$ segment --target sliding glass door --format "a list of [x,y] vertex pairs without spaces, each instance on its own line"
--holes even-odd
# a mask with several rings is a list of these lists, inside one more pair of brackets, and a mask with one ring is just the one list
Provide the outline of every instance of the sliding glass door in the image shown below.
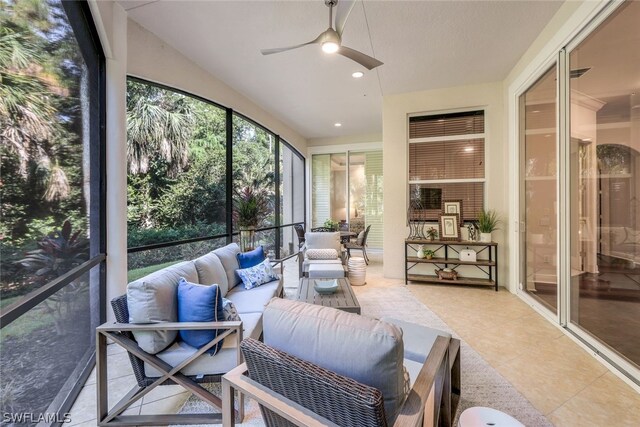
[[344,226],[348,225],[350,231],[358,233],[371,226],[367,241],[369,247],[382,248],[383,210],[383,199],[382,150],[371,151],[345,152],[326,154],[316,154],[312,155],[311,180],[312,189],[311,206],[311,227],[322,227],[326,220],[330,219]]
[[640,2],[629,2],[623,5],[568,54],[571,76],[569,84],[570,129],[569,152],[570,233],[569,246],[572,273],[569,293],[570,327],[586,333],[636,365],[640,365],[640,248]]
[[598,25],[593,24],[559,53],[557,64],[548,69],[519,96],[520,134],[520,285],[524,296],[557,316],[558,322],[631,377],[637,378],[640,371],[640,195],[640,48],[640,2],[629,1],[619,5],[611,4],[606,7]]
[[521,169],[523,177],[521,184],[521,231],[523,282],[523,287],[525,291],[553,313],[557,313],[558,301],[558,261],[557,184],[557,90],[556,83],[557,67],[555,64],[520,97],[521,127]]

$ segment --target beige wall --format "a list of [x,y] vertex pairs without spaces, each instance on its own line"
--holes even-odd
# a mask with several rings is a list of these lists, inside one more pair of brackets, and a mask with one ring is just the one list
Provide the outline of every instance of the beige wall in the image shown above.
[[[408,234],[406,221],[408,173],[407,169],[408,115],[415,113],[446,112],[464,109],[486,109],[486,135],[485,152],[486,166],[485,207],[497,210],[504,219],[507,215],[507,176],[505,139],[503,133],[503,124],[504,116],[502,82],[492,83],[385,96],[383,103],[383,146],[384,154],[383,173],[385,178],[384,199],[384,276],[392,278],[404,278],[404,240]],[[506,221],[500,230],[494,233],[494,240],[500,243],[499,260],[501,277],[505,278],[505,235]],[[504,280],[499,284],[505,286]]]
[[200,67],[156,36],[133,21],[129,19],[127,40],[128,56],[127,71],[131,75],[149,80],[179,89],[197,95],[238,111],[277,134],[294,146],[297,150],[306,155],[307,142],[304,137],[289,127],[280,120],[260,107],[251,100],[233,89],[217,78]]

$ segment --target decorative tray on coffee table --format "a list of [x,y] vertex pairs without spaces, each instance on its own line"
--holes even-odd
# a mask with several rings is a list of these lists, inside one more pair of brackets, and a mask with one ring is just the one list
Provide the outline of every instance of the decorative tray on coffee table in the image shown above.
[[314,288],[318,293],[323,295],[327,294],[331,294],[335,292],[339,287],[337,279],[316,279],[314,284]]

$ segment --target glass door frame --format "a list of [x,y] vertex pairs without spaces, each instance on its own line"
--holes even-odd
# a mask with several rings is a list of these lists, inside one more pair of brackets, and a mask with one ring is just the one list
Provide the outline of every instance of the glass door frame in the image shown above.
[[[512,92],[514,97],[511,118],[515,124],[512,131],[514,157],[517,161],[511,173],[518,178],[511,189],[515,199],[512,205],[514,224],[514,250],[511,259],[517,266],[512,276],[517,279],[516,294],[539,313],[560,327],[583,348],[614,370],[616,374],[637,388],[640,387],[640,368],[634,365],[577,325],[571,323],[571,258],[570,175],[571,150],[570,107],[570,75],[569,53],[597,29],[624,2],[612,1],[603,5],[585,25],[568,38],[565,43],[544,61]],[[558,309],[556,314],[551,311],[525,291],[526,273],[525,242],[524,235],[526,226],[523,222],[524,170],[523,166],[524,154],[522,138],[524,129],[521,113],[521,97],[553,64],[557,65],[557,131],[556,135],[558,211],[557,215],[558,233],[557,239],[558,245],[557,274],[558,280]]]
[[308,196],[307,215],[308,215],[307,222],[310,228],[313,226],[312,220],[313,216],[313,197],[314,197],[312,185],[313,173],[311,165],[314,155],[321,155],[344,154],[346,161],[346,201],[347,217],[350,217],[350,179],[349,175],[350,161],[351,154],[357,154],[375,151],[383,151],[382,143],[359,143],[348,146],[342,145],[330,145],[309,147],[307,153],[309,161],[305,162],[307,170],[307,192]]

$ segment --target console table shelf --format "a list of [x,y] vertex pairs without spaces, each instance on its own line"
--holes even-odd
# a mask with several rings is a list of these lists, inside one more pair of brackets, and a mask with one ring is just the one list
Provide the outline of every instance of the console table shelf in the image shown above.
[[[493,286],[498,292],[498,244],[494,242],[428,240],[414,239],[405,239],[405,285],[410,281],[425,282],[443,284],[453,284],[487,286]],[[436,275],[412,273],[409,271],[420,264],[430,264],[455,270],[460,266],[475,266],[488,278],[460,277],[456,280],[439,279]],[[409,254],[409,250],[417,251],[416,245],[422,245],[434,251],[444,250],[444,257],[434,257],[430,259],[422,258]],[[477,255],[487,252],[488,259],[478,259],[474,261],[460,261],[459,256],[460,249],[475,247]]]

